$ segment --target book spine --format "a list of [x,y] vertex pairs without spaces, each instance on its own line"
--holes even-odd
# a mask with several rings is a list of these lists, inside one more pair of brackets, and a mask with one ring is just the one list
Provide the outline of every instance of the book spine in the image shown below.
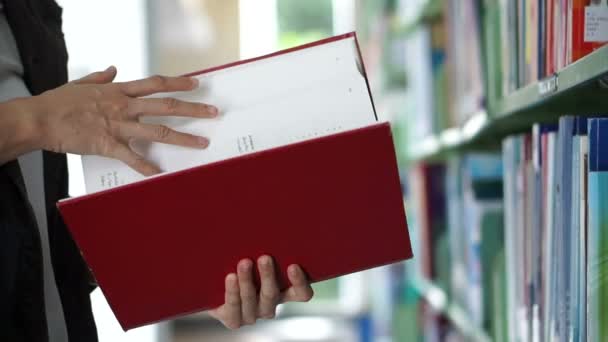
[[518,42],[517,40],[518,48],[518,87],[524,87],[527,83],[526,75],[527,71],[526,64],[526,45],[527,40],[526,27],[527,22],[526,9],[526,0],[517,0],[517,15],[518,19],[517,23],[518,27],[517,32]]
[[555,62],[554,58],[555,54],[554,47],[555,43],[554,32],[554,6],[555,0],[546,0],[546,30],[545,28],[546,36],[546,48],[545,63],[546,69],[545,73],[547,76],[555,73]]
[[538,42],[537,69],[537,79],[543,79],[546,75],[546,52],[547,42],[546,21],[547,17],[546,14],[546,10],[547,0],[538,0]]
[[588,195],[588,236],[587,255],[588,259],[587,270],[587,337],[589,341],[604,341],[608,340],[608,291],[608,269],[606,261],[608,257],[608,119],[591,119],[588,126],[589,152],[589,166],[587,191]]

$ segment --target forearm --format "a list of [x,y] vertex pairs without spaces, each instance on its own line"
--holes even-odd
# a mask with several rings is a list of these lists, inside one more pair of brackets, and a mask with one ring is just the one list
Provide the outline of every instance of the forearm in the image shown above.
[[40,139],[41,133],[39,128],[38,117],[39,113],[36,113],[36,97],[30,97],[28,98],[20,98],[5,102],[0,103],[0,166],[5,163],[31,151],[41,148]]

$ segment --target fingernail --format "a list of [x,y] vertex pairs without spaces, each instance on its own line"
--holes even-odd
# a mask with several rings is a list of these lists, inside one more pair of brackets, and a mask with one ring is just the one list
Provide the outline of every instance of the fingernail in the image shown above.
[[296,273],[297,269],[297,266],[293,265],[291,265],[288,269],[289,274],[293,276],[295,276],[297,272]]
[[197,88],[199,84],[199,80],[196,78],[190,78],[190,79],[192,83],[192,88],[195,89]]
[[115,66],[112,65],[108,67],[104,72],[108,72],[113,71],[115,70]]
[[239,266],[242,272],[248,272],[251,268],[252,267],[251,262],[250,262],[247,260],[243,261],[241,261]]
[[260,267],[261,266],[267,266],[271,265],[272,260],[271,259],[269,256],[262,256],[259,260]]
[[208,108],[207,108],[209,113],[213,116],[217,116],[219,113],[219,111],[217,107],[210,105],[209,104]]
[[210,143],[209,139],[208,139],[204,137],[197,137],[198,142],[201,147],[204,148],[208,147]]

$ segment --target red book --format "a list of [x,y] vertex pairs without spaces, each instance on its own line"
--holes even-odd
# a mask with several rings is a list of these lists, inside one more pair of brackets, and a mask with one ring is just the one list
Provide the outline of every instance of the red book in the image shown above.
[[[226,275],[235,271],[238,261],[245,258],[256,259],[265,253],[274,257],[281,289],[289,286],[286,269],[291,264],[300,264],[311,281],[315,282],[410,258],[412,254],[391,131],[388,123],[373,123],[366,126],[237,156],[161,175],[59,202],[58,208],[124,330],[218,306],[224,303],[224,280]],[[230,64],[226,68],[242,65]]]
[[[576,61],[592,52],[596,49],[607,43],[596,38],[586,37],[585,32],[585,26],[589,24],[587,21],[591,19],[590,16],[595,16],[598,10],[603,19],[607,20],[608,11],[606,5],[603,1],[599,4],[593,5],[591,0],[570,0],[569,5],[570,6],[568,16],[569,14],[571,22],[570,41],[570,57],[568,62],[571,63]],[[601,30],[605,27],[600,25],[598,30]],[[606,36],[605,34],[599,36]]]

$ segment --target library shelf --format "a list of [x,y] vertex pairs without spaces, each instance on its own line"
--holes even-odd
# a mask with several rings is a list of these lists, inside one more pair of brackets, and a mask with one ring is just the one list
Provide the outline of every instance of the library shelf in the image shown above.
[[432,135],[411,147],[408,154],[411,161],[433,160],[442,158],[455,150],[472,149],[481,150],[499,148],[501,139],[508,135],[529,131],[533,123],[555,123],[561,115],[604,115],[608,106],[608,46],[604,46],[551,76],[530,84],[515,91],[497,102],[496,106],[473,114],[461,127],[449,128],[436,135]]
[[431,281],[427,280],[419,276],[410,280],[410,284],[419,296],[428,303],[431,308],[436,312],[443,314],[468,340],[478,342],[487,342],[491,341],[489,335],[470,318],[464,309],[454,303],[450,303],[447,295],[445,291]]

